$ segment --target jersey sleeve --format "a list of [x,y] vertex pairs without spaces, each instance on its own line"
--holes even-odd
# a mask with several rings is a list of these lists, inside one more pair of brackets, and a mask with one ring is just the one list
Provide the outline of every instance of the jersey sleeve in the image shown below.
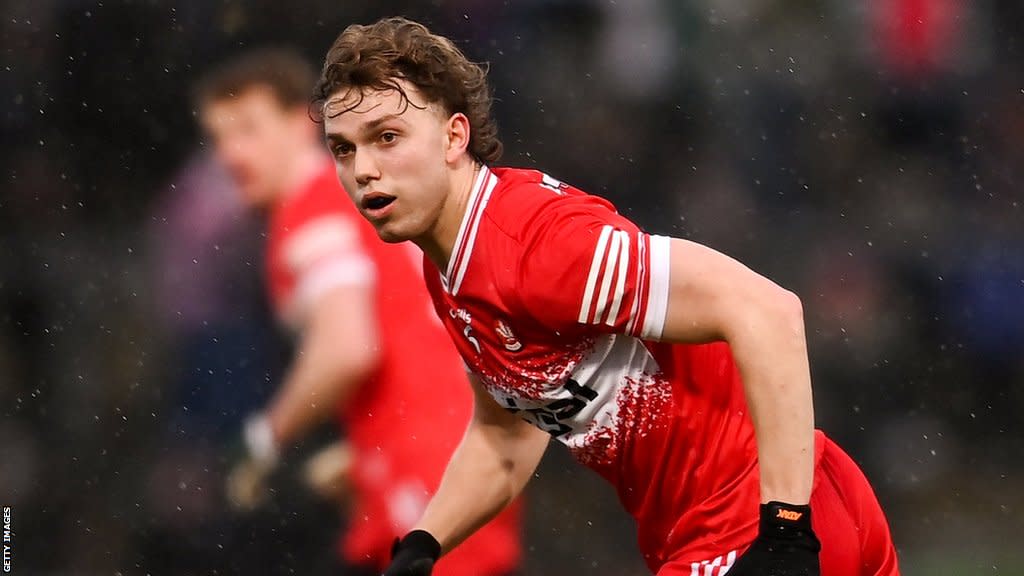
[[576,198],[562,197],[551,201],[527,229],[518,280],[519,298],[527,313],[547,328],[562,333],[622,333],[645,339],[659,339],[662,335],[668,299],[669,259],[669,237],[648,235],[627,219],[616,213],[609,204],[592,197]]
[[284,264],[295,279],[295,285],[289,304],[293,314],[302,316],[315,300],[335,287],[347,285],[368,285],[374,283],[375,271],[372,262],[361,243],[356,224],[342,213],[327,213],[302,222],[288,232],[283,245],[283,256]]

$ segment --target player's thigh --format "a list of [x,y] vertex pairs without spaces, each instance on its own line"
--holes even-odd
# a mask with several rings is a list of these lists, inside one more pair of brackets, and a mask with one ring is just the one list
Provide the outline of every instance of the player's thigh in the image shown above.
[[898,576],[896,557],[887,522],[869,482],[855,462],[838,445],[828,439],[821,463],[819,480],[811,500],[815,530],[822,542],[821,562],[823,574],[842,576]]

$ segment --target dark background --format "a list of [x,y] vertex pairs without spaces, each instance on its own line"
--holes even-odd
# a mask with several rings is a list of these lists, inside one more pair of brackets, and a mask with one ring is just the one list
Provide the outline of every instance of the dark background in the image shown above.
[[[288,353],[263,304],[261,222],[242,213],[224,176],[207,163],[188,93],[198,74],[230,54],[268,43],[293,45],[317,64],[343,26],[398,14],[418,18],[453,39],[475,60],[490,62],[498,118],[507,151],[502,164],[535,167],[591,192],[606,196],[648,230],[699,240],[734,256],[803,296],[810,340],[818,422],[864,466],[888,512],[906,575],[1024,574],[1024,445],[1020,415],[1024,407],[1024,131],[1024,5],[1015,0],[871,0],[867,2],[734,0],[557,0],[425,2],[261,1],[137,2],[51,0],[2,2],[2,194],[0,198],[0,505],[13,507],[15,574],[167,574],[316,573],[336,530],[333,511],[305,496],[285,467],[274,506],[252,517],[228,514],[221,495],[224,469],[238,452],[238,422],[273,389]],[[619,510],[612,491],[553,448],[531,488],[527,575],[642,574],[629,520]]]

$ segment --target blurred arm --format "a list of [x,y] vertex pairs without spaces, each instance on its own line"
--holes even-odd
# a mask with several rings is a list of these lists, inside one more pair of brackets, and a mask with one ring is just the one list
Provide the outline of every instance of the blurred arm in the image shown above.
[[670,249],[670,275],[667,314],[661,339],[674,342],[703,342],[723,339],[728,342],[743,379],[745,393],[754,423],[758,447],[762,503],[775,500],[793,504],[807,504],[810,497],[813,473],[813,410],[811,386],[801,303],[798,297],[729,257],[693,242],[673,238]]
[[266,410],[266,414],[276,445],[284,445],[298,439],[312,427],[329,417],[337,408],[340,402],[348,400],[359,386],[372,372],[378,360],[379,349],[372,284],[342,284],[334,287],[317,297],[309,306],[298,351],[278,392]]
[[430,532],[441,544],[443,553],[451,550],[504,509],[524,488],[537,466],[550,440],[550,435],[536,428],[500,407],[483,388],[476,376],[469,376],[474,392],[474,412],[463,439],[451,458],[438,490],[416,528]]

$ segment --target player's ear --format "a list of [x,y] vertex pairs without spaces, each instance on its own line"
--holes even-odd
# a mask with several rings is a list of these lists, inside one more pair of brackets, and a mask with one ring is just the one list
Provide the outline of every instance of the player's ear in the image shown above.
[[455,113],[450,116],[446,124],[446,147],[445,152],[447,162],[454,162],[465,152],[469,145],[470,137],[470,124],[468,119],[464,113]]

